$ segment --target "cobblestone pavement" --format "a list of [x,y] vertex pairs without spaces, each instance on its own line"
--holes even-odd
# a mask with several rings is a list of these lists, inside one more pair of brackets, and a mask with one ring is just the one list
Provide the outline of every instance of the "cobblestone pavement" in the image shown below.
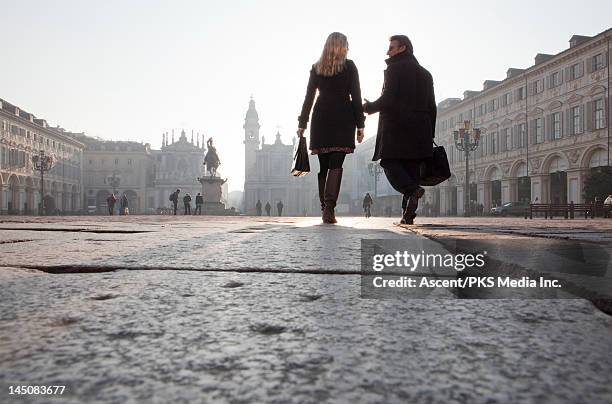
[[[472,219],[422,219],[410,230],[395,226],[389,218],[341,218],[336,226],[320,225],[316,218],[178,217],[1,218],[0,230],[0,401],[119,402],[463,402],[606,403],[612,400],[612,319],[586,300],[461,300],[448,293],[445,298],[424,300],[404,298],[377,300],[360,298],[360,248],[362,239],[400,239],[422,244],[430,239],[441,242],[453,237],[518,238],[539,241],[592,232],[589,241],[598,241],[596,232],[607,233],[609,221],[528,221],[513,219],[480,221],[480,232]],[[63,397],[8,396],[8,385],[67,385]]]

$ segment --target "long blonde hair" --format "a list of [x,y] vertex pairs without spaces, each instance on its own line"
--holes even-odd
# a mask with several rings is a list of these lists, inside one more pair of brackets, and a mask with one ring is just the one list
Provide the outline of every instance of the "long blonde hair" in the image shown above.
[[345,67],[348,48],[348,42],[347,38],[344,34],[337,32],[333,32],[328,37],[326,41],[320,58],[314,65],[316,73],[325,77],[333,76],[343,71]]

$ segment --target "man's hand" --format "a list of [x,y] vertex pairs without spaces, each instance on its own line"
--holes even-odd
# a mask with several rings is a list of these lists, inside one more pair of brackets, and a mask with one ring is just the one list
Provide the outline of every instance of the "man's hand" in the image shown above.
[[368,108],[369,110],[369,107],[370,101],[364,98],[364,102],[365,101],[362,106],[364,111],[364,112],[369,113]]
[[305,129],[303,128],[298,128],[297,133],[298,138],[300,138],[304,137],[304,135]]
[[361,128],[357,130],[357,136],[356,136],[358,143],[362,143],[362,142],[364,138],[364,128]]

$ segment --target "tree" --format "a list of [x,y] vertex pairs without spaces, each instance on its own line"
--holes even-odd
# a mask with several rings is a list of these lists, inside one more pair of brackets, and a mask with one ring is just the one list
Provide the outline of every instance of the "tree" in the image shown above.
[[602,200],[612,193],[612,167],[608,166],[603,166],[592,169],[590,174],[586,180],[584,188],[583,195],[586,201],[594,201],[595,197],[599,196]]

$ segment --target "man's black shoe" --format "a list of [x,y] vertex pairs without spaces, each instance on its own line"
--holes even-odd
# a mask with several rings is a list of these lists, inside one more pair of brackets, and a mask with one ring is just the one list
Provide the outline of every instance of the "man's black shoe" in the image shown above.
[[416,213],[415,213],[418,207],[418,200],[424,195],[425,191],[422,187],[418,187],[412,194],[409,198],[406,208],[403,213],[402,221],[401,219],[400,224],[413,224]]

